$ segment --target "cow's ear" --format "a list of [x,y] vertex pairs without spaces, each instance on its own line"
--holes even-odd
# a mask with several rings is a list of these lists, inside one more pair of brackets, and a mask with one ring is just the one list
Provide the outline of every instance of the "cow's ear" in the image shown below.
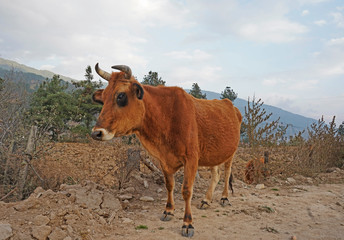
[[144,91],[141,85],[136,83],[133,83],[133,89],[138,99],[141,100],[143,99]]
[[102,89],[100,89],[93,93],[92,97],[93,101],[98,103],[103,104],[102,95],[102,94],[104,90]]

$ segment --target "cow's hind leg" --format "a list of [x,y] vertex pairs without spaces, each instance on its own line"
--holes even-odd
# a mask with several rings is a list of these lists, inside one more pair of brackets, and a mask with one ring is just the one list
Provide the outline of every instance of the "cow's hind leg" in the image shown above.
[[185,210],[182,229],[182,236],[188,237],[192,237],[194,234],[194,228],[192,225],[191,201],[193,191],[193,187],[195,176],[196,176],[197,168],[198,167],[196,162],[186,162],[184,168],[184,177],[183,181],[182,192],[183,198],[185,202]]
[[200,209],[205,209],[209,207],[211,202],[212,202],[212,199],[214,191],[219,181],[220,177],[219,167],[217,166],[215,166],[211,168],[211,181],[208,189],[204,199],[202,200],[200,205]]
[[173,174],[169,174],[165,172],[164,171],[165,183],[167,191],[167,201],[165,209],[161,218],[159,218],[163,221],[170,221],[174,215],[174,200],[173,191],[175,182],[174,180],[174,176]]
[[225,162],[224,167],[225,165],[225,170],[224,189],[222,194],[221,203],[222,206],[229,205],[231,205],[228,198],[229,196],[229,185],[231,189],[233,194],[232,181],[232,177],[233,179],[231,172],[232,161],[234,156],[234,154]]

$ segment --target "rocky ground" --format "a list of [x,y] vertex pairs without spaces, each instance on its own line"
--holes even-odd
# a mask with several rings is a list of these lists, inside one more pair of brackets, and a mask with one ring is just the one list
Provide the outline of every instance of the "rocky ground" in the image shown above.
[[[106,154],[100,145],[94,145],[62,144],[51,149],[44,159],[44,165],[50,171],[42,171],[43,164],[38,161],[36,166],[44,177],[55,176],[55,183],[59,186],[48,190],[38,187],[27,200],[16,202],[0,202],[0,239],[51,239],[184,239],[181,234],[184,204],[180,191],[182,180],[182,173],[177,173],[175,194],[176,202],[175,216],[170,222],[163,222],[159,219],[164,209],[166,198],[166,192],[160,175],[147,170],[133,171],[121,190],[118,189],[115,171],[118,167],[109,155],[124,156],[126,149],[121,153],[110,150]],[[194,239],[320,239],[332,240],[344,239],[344,170],[334,169],[315,178],[311,178],[295,175],[285,178],[272,176],[262,184],[247,185],[237,177],[234,183],[234,195],[230,196],[231,206],[222,207],[219,203],[223,185],[221,180],[215,191],[214,200],[209,209],[203,210],[198,208],[208,185],[210,175],[208,169],[201,169],[194,188],[192,207],[195,231]],[[324,184],[320,182],[333,182],[333,184]]]

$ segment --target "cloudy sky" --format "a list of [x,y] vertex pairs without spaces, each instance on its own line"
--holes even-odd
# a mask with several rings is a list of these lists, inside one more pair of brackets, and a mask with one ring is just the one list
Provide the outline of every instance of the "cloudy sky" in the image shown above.
[[270,104],[301,115],[318,119],[323,115],[328,122],[333,115],[337,115],[337,124],[344,121],[344,0],[338,0],[145,0],[101,0],[97,1],[81,0],[62,1],[58,0],[25,0],[0,0],[0,57],[16,61],[35,68],[50,70],[56,73],[78,79],[83,79],[86,66],[99,62],[102,68],[109,71],[113,64],[125,64],[131,67],[134,75],[140,80],[151,70],[157,72],[168,84],[189,88],[196,81],[202,89],[221,93],[229,85],[243,99],[255,96]]

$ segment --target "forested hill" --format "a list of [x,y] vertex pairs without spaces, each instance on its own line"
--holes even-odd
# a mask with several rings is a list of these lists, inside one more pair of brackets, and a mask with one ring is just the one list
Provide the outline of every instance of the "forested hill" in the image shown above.
[[[25,89],[31,92],[35,91],[42,82],[47,79],[51,79],[55,73],[49,71],[43,70],[38,70],[16,62],[6,59],[0,58],[0,78],[10,78],[15,81],[20,82],[25,85]],[[65,81],[70,83],[73,79],[68,77],[62,76],[60,74],[60,78]]]

